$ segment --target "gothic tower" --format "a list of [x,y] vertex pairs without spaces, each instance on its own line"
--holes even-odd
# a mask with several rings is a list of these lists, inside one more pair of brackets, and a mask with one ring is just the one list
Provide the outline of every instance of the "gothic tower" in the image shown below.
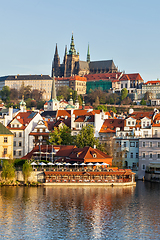
[[64,71],[63,76],[66,77],[67,65],[67,45],[65,48],[64,60],[63,61],[64,67]]
[[51,74],[53,78],[53,71],[56,77],[60,76],[60,59],[58,54],[57,43],[56,45],[54,57],[52,64],[52,74]]
[[75,46],[74,42],[73,33],[72,34],[70,48],[68,56],[67,54],[66,71],[66,77],[69,77],[74,75],[75,73],[76,75],[75,68],[75,67],[79,60],[79,53],[76,53]]
[[88,44],[87,57],[87,62],[90,63],[90,55],[89,46],[89,42]]

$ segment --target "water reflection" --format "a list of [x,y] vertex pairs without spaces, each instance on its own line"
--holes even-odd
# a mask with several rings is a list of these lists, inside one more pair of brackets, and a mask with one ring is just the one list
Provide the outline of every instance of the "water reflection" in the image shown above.
[[0,188],[0,203],[1,205],[0,220],[1,227],[0,232],[0,239],[85,239],[153,239],[157,239],[160,233],[159,218],[159,209],[160,205],[159,200],[159,185],[147,183],[139,182],[136,187],[111,188],[99,187],[56,187],[34,188],[12,187],[4,187]]

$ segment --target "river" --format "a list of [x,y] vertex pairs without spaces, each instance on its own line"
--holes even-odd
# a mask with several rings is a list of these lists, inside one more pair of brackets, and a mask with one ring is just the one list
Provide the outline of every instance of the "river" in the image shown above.
[[74,239],[78,240],[101,239],[160,239],[160,184],[138,181],[137,186],[127,187],[78,187],[69,186],[63,187],[59,186],[55,187],[0,187],[0,239],[14,239],[18,240],[45,239],[49,240],[54,239],[69,240]]

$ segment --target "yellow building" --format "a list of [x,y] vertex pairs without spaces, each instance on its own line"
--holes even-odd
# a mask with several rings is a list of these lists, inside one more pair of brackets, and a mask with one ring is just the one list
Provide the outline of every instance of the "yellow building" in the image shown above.
[[13,133],[8,129],[1,123],[0,124],[0,159],[13,159]]

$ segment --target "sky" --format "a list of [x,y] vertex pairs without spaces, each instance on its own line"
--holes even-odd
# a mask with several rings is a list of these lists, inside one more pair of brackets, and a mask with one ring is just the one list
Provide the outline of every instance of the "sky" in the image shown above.
[[83,0],[79,1],[71,0],[13,0],[0,0],[0,76],[23,74],[51,75],[51,67],[56,45],[57,42],[61,63],[63,61],[65,46],[69,49],[71,40],[72,30],[74,36],[75,48],[80,54],[80,60],[86,61],[88,42],[90,47],[90,51],[91,61],[100,60],[108,60],[113,59],[115,64],[120,71],[125,71],[125,73],[140,73],[144,81],[160,79],[160,59],[159,55],[160,51],[160,13],[159,15],[160,4],[160,0],[101,0],[96,1],[92,0]]

